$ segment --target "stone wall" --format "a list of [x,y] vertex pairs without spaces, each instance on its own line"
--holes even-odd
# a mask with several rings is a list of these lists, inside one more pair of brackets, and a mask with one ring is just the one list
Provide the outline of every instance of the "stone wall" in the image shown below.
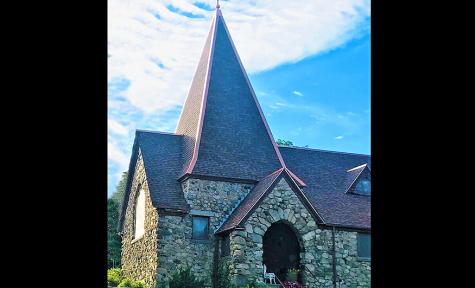
[[[301,254],[299,255],[301,264],[311,264],[317,254],[315,242],[311,241],[315,235],[316,223],[310,214],[294,193],[284,178],[282,178],[272,191],[268,195],[248,219],[245,224],[245,231],[234,231],[230,234],[231,244],[232,266],[234,270],[236,282],[240,287],[245,286],[245,283],[253,278],[262,279],[263,244],[262,237],[272,223],[280,221],[290,226],[295,233],[299,241]],[[306,285],[310,285],[314,282],[307,276],[308,272],[303,272],[303,278]]]
[[364,261],[358,260],[357,249],[357,232],[337,231],[337,234],[335,238],[336,264],[337,279],[335,280],[341,285],[338,287],[344,288],[349,287],[353,288],[358,287],[371,287],[371,261]]
[[[190,213],[185,215],[175,215],[159,212],[152,206],[140,151],[131,188],[129,205],[126,210],[122,248],[122,267],[125,276],[135,280],[142,280],[150,287],[155,287],[155,282],[167,288],[167,277],[171,272],[187,263],[191,264],[195,272],[201,279],[205,279],[208,287],[212,284],[211,277],[214,266],[215,238],[212,233],[219,223],[243,195],[251,189],[253,185],[209,180],[189,179],[182,183],[184,194],[192,209]],[[261,239],[272,223],[280,221],[292,228],[298,238],[300,246],[300,263],[306,265],[316,278],[305,270],[301,271],[304,284],[310,287],[333,287],[332,250],[332,230],[320,229],[283,177],[275,187],[246,221],[244,230],[235,230],[230,235],[231,255],[218,260],[230,260],[232,275],[239,287],[244,287],[249,279],[262,279],[263,244]],[[335,242],[337,281],[341,287],[369,287],[371,279],[371,261],[359,261],[357,255],[357,232],[337,231]],[[134,240],[133,224],[135,199],[139,183],[144,190],[146,197],[145,233],[140,239]],[[192,215],[209,216],[209,240],[192,240]]]
[[[303,283],[309,287],[333,287],[332,231],[327,229],[323,230],[319,228],[310,214],[297,197],[283,177],[276,186],[262,202],[245,223],[245,230],[241,231],[235,230],[230,234],[231,244],[231,266],[234,271],[234,277],[238,287],[244,287],[251,278],[262,279],[263,243],[262,238],[271,224],[279,221],[288,225],[294,232],[299,240],[300,248],[300,264],[305,264],[315,277],[306,270],[301,271]],[[340,283],[340,287],[370,287],[371,261],[362,262],[357,259],[357,232],[340,231],[336,230],[335,244],[337,277],[336,281]]]
[[[137,161],[129,198],[129,204],[126,210],[125,220],[123,228],[122,245],[122,270],[125,277],[128,277],[134,281],[139,280],[143,281],[150,287],[155,287],[155,279],[157,267],[157,229],[159,216],[156,210],[152,205],[144,168],[142,157],[140,151]],[[141,186],[145,194],[145,215],[144,234],[137,239],[134,239],[134,205],[139,185]]]
[[[183,216],[161,215],[159,224],[158,235],[159,240],[158,244],[159,256],[157,274],[156,278],[159,284],[166,286],[167,278],[171,271],[181,267],[187,263],[191,264],[195,272],[201,279],[205,279],[208,287],[211,287],[211,278],[214,260],[215,244],[214,230],[219,223],[237,202],[248,190],[252,188],[252,185],[217,181],[194,179],[188,179],[183,182],[182,186],[186,200],[190,204],[192,211],[188,214]],[[205,241],[192,239],[192,215],[200,215],[209,216],[209,240]]]

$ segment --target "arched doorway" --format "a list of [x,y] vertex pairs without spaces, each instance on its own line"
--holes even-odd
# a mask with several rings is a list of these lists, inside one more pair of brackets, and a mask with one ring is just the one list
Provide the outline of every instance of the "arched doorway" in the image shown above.
[[[300,259],[300,250],[298,238],[290,227],[284,223],[280,222],[275,222],[268,228],[263,237],[263,261],[266,265],[269,272],[275,273],[276,275],[282,282],[286,280],[288,269],[299,269]],[[300,275],[298,281],[301,282]]]

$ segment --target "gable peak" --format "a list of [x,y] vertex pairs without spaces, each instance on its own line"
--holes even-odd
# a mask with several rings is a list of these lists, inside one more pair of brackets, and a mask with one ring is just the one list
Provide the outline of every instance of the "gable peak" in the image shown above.
[[359,169],[365,168],[367,165],[367,163],[360,165],[356,167],[352,168],[348,170],[347,171],[347,172],[351,172]]

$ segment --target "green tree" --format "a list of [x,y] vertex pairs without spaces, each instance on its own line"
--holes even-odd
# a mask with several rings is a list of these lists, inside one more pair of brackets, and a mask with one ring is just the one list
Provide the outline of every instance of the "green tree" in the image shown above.
[[294,146],[292,142],[291,141],[287,141],[280,139],[279,138],[276,142],[277,145],[286,146],[292,147]]
[[308,148],[308,145],[302,146],[297,146],[293,145],[292,141],[288,141],[280,139],[278,139],[274,142],[278,145],[284,146],[295,147]]
[[122,205],[123,196],[125,192],[125,186],[127,179],[127,171],[122,174],[122,178],[116,187],[116,190],[111,197],[112,198],[107,199],[107,212],[108,216],[107,223],[107,255],[108,269],[115,267],[121,267],[121,237],[117,233],[120,212]]
[[119,214],[122,208],[122,203],[125,192],[125,188],[128,175],[128,171],[124,171],[122,175],[122,179],[119,182],[116,187],[116,191],[112,194],[111,199],[112,199],[119,205],[118,208],[118,210]]

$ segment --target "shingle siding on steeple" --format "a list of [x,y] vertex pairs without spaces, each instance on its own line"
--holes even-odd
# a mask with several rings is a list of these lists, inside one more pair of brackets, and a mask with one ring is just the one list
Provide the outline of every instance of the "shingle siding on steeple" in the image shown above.
[[208,175],[235,178],[258,180],[282,167],[275,151],[273,145],[259,112],[251,91],[237,58],[223,24],[222,17],[219,17],[210,81],[198,159],[192,174]]
[[221,13],[216,14],[207,39],[186,101],[175,134],[184,135],[183,163],[181,175],[188,173],[199,175],[252,180],[258,180],[282,167],[284,163],[279,160],[280,153],[275,145],[261,113],[249,82],[227,31]]
[[183,165],[181,175],[185,174],[186,170],[189,166],[192,159],[197,135],[197,131],[200,119],[200,113],[205,89],[206,73],[208,69],[209,58],[212,47],[212,40],[215,28],[212,24],[194,76],[192,82],[190,90],[185,102],[175,133],[179,135],[184,135]]

